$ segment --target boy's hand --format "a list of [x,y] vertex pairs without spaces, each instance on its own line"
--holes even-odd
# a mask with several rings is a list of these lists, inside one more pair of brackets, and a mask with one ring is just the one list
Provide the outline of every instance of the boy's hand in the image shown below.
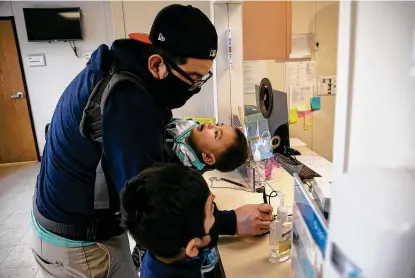
[[237,221],[237,235],[244,236],[251,236],[260,235],[265,233],[269,231],[270,224],[272,220],[272,216],[271,214],[273,210],[272,206],[268,204],[251,204],[240,207],[235,210]]

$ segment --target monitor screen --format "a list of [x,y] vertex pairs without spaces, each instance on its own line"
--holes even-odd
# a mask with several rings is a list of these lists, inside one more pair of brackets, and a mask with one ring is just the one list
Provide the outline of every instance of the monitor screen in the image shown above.
[[35,8],[23,8],[28,40],[29,41],[65,41],[82,40],[83,36],[82,35],[81,12],[80,8],[45,8],[39,9]]

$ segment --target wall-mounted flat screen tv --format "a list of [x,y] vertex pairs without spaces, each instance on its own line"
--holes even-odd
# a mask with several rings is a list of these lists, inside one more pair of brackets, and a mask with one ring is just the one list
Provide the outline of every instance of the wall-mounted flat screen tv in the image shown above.
[[27,33],[28,41],[68,41],[83,40],[81,14],[80,8],[25,8],[23,9]]

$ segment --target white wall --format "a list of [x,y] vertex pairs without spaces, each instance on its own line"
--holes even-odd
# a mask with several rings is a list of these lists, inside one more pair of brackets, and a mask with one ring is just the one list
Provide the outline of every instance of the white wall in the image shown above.
[[[23,14],[23,8],[54,7],[81,7],[83,24],[84,40],[76,43],[79,54],[93,50],[101,44],[108,44],[112,42],[114,36],[112,26],[111,9],[110,2],[51,2],[47,1],[37,2],[22,2],[12,1],[10,9],[10,2],[0,2],[0,16],[10,16],[14,15],[16,24],[19,43],[24,65],[24,69],[32,110],[38,143],[41,153],[45,144],[44,135],[44,128],[46,123],[50,122],[54,110],[58,100],[64,90],[73,78],[83,69],[85,62],[82,58],[77,58],[74,54],[68,43],[38,43],[28,42]],[[47,67],[28,67],[25,60],[28,54],[44,53],[46,58]]]
[[214,3],[214,15],[215,25],[218,35],[218,54],[216,58],[216,71],[218,106],[218,121],[223,123],[230,124],[231,122],[231,102],[230,79],[230,75],[228,53],[227,45],[228,35],[229,22],[228,17],[228,5],[225,3]]
[[[218,121],[224,123],[230,124],[232,114],[238,115],[238,106],[243,107],[244,103],[243,84],[242,55],[243,51],[242,38],[242,7],[241,3],[227,3],[216,1],[213,6],[214,12],[214,22],[218,35],[218,54],[216,60],[217,98],[218,116]],[[232,67],[230,69],[228,51],[228,47],[229,29],[231,29],[232,51]]]
[[242,4],[240,3],[228,3],[229,23],[229,27],[232,33],[232,67],[230,71],[230,79],[231,101],[231,108],[232,114],[238,115],[238,107],[244,108],[244,102],[243,59],[243,45]]
[[[154,19],[157,13],[165,6],[176,3],[186,5],[191,5],[200,9],[208,16],[210,17],[210,5],[209,1],[182,1],[184,2],[174,1],[125,1],[118,4],[113,4],[113,13],[118,13],[113,17],[115,28],[122,27],[122,20],[124,24],[124,33],[121,29],[116,37],[124,37],[130,33],[137,32],[149,33]],[[187,102],[184,107],[174,111],[174,115],[180,117],[188,116],[207,117],[214,117],[214,96],[213,81],[211,78],[203,87],[200,93]],[[120,9],[115,10],[114,5]]]
[[10,2],[0,2],[0,16],[10,16],[12,15],[11,4]]
[[[344,172],[360,167],[415,167],[415,126],[411,120],[415,103],[415,74],[411,69],[414,63],[415,35],[415,2],[389,2],[368,2],[356,3],[356,18],[354,22],[351,41],[350,60],[349,68],[342,68],[343,64],[339,65],[340,74],[343,78],[339,80],[341,88],[338,95],[342,95],[341,111],[336,116],[336,153],[345,145],[344,157],[338,162],[344,165]],[[339,63],[347,57],[338,55]],[[339,133],[347,127],[345,134]],[[343,107],[347,104],[347,110]]]
[[[415,277],[414,257],[415,253],[415,208],[413,198],[415,194],[415,126],[412,120],[415,103],[414,89],[415,85],[415,2],[393,1],[378,2],[360,1],[342,1],[340,5],[338,66],[337,99],[335,120],[333,178],[331,193],[331,205],[329,239],[327,243],[326,258],[333,258],[333,242],[338,248],[340,261],[345,265],[348,273],[360,273],[354,276],[383,278],[396,277]],[[324,277],[339,277],[339,267],[335,260],[327,259],[324,268]],[[379,256],[381,250],[388,250]]]

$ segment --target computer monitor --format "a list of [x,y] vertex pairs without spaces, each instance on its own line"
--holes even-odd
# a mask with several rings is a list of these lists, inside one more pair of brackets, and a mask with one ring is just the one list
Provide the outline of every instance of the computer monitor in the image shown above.
[[279,91],[273,89],[271,83],[268,78],[263,78],[261,81],[259,86],[255,85],[257,103],[257,107],[261,112],[264,118],[268,119],[269,130],[273,137],[276,136],[280,139],[279,146],[274,149],[274,153],[276,152],[281,154],[288,155],[285,147],[290,147],[289,136],[289,125],[288,110],[287,93]]

